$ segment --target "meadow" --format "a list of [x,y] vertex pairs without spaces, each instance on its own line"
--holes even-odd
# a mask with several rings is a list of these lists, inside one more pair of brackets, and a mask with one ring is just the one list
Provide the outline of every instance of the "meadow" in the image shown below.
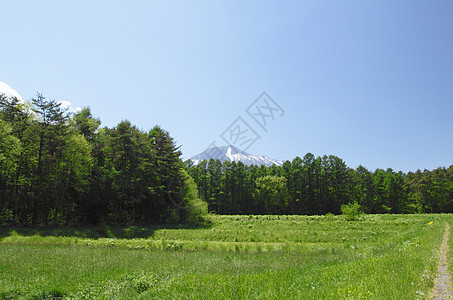
[[[386,215],[364,215],[355,221],[347,221],[341,216],[270,216],[264,215],[210,216],[212,225],[196,228],[181,225],[134,227],[109,226],[62,228],[40,227],[1,227],[0,232],[0,299],[216,299],[427,299],[434,284],[440,255],[440,248],[447,221],[452,224],[452,215],[442,214]],[[453,258],[449,252],[450,270]]]

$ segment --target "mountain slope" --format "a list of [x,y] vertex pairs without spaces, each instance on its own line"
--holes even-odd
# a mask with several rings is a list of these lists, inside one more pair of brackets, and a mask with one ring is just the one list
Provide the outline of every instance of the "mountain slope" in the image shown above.
[[23,101],[22,97],[21,96],[16,90],[12,88],[7,84],[1,81],[0,82],[0,94],[4,94],[5,96],[9,98],[12,97],[16,97],[18,100]]
[[263,164],[268,167],[272,165],[281,166],[284,162],[276,160],[263,156],[259,156],[253,155],[241,150],[233,145],[227,146],[212,147],[205,150],[205,151],[190,158],[194,165],[198,165],[202,160],[207,160],[208,162],[210,158],[218,159],[222,162],[227,161],[233,162],[234,161],[238,162],[240,161],[246,165],[257,165],[259,166]]

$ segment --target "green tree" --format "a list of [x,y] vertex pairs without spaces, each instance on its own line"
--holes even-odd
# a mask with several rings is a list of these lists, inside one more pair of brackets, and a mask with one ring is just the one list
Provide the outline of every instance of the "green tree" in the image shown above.
[[6,210],[12,210],[14,207],[14,183],[15,173],[18,167],[19,157],[21,150],[21,145],[19,139],[12,134],[12,126],[0,118],[0,214]]
[[32,190],[32,174],[36,168],[37,148],[37,143],[38,137],[36,127],[36,118],[31,112],[31,106],[18,100],[17,98],[7,98],[0,95],[0,118],[6,122],[11,129],[10,133],[19,140],[21,148],[19,154],[16,159],[17,167],[15,167],[14,176],[9,178],[8,189],[8,200],[18,222],[24,222],[30,212],[33,200],[29,196]]
[[143,154],[151,150],[146,148],[146,135],[142,134],[139,130],[128,121],[122,121],[116,127],[111,130],[105,130],[105,149],[104,147],[105,158],[102,169],[109,197],[108,204],[108,209],[110,216],[108,221],[119,224],[131,224],[136,222],[136,214],[141,202],[145,200],[148,194],[148,188],[142,174],[143,169],[142,164],[144,159]]
[[83,135],[86,140],[91,143],[94,141],[95,135],[101,123],[100,119],[94,118],[89,107],[84,107],[81,111],[74,114],[70,120],[70,126],[74,128],[78,132]]
[[406,192],[404,188],[404,176],[402,172],[394,172],[390,169],[387,170],[387,175],[385,179],[386,201],[391,209],[391,213],[401,213],[403,210],[403,206],[406,202]]
[[55,100],[48,100],[38,93],[36,98],[32,99],[34,106],[33,110],[36,114],[38,119],[34,127],[37,133],[38,138],[37,155],[37,162],[32,181],[32,193],[33,197],[32,218],[34,223],[46,223],[52,208],[56,206],[56,202],[61,200],[57,198],[58,192],[56,181],[58,180],[56,175],[58,158],[62,156],[65,148],[65,139],[68,132],[67,129],[67,110],[63,109]]
[[48,221],[54,225],[73,224],[79,224],[83,222],[83,217],[80,210],[85,208],[87,205],[86,203],[89,189],[93,164],[93,159],[91,155],[91,147],[87,140],[82,135],[75,133],[67,134],[65,141],[65,148],[61,157],[59,157],[56,163],[56,183],[58,187],[55,194],[56,201],[53,209],[54,213]]
[[151,149],[153,153],[153,163],[156,174],[155,180],[153,185],[154,203],[156,204],[155,208],[156,212],[155,217],[155,221],[158,222],[173,221],[169,216],[174,214],[175,211],[178,211],[178,204],[184,199],[175,199],[175,195],[181,195],[180,191],[181,187],[173,183],[182,182],[180,171],[183,167],[183,164],[180,158],[181,155],[180,146],[177,146],[174,140],[169,133],[158,126],[155,126],[149,133],[148,135],[151,142]]
[[351,175],[353,182],[353,189],[352,199],[356,199],[358,202],[358,204],[362,206],[366,213],[371,213],[373,210],[373,200],[374,196],[373,191],[373,184],[372,175],[370,171],[360,164],[355,171]]
[[208,163],[207,168],[210,190],[209,188],[208,198],[205,200],[208,202],[210,211],[219,211],[220,204],[219,201],[221,196],[222,172],[222,165],[220,160],[218,159],[215,160],[211,158]]
[[289,192],[288,194],[287,183],[286,178],[278,176],[265,176],[256,179],[256,185],[255,198],[262,207],[262,214],[278,214],[285,213],[287,209]]
[[206,222],[206,217],[208,213],[208,206],[207,202],[203,201],[198,195],[198,189],[196,184],[192,177],[183,169],[180,170],[183,185],[182,188],[182,196],[184,207],[180,212],[181,222],[186,222],[190,224],[200,224]]

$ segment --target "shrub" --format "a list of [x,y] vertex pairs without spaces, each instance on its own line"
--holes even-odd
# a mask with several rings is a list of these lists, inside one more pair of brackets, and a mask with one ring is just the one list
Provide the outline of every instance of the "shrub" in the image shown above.
[[326,214],[325,213],[325,217],[326,219],[331,221],[335,219],[335,215],[329,212]]
[[205,218],[208,213],[208,204],[199,197],[198,192],[198,188],[195,182],[191,176],[185,170],[181,170],[181,175],[184,183],[183,196],[185,201],[186,219],[185,221],[190,224],[196,225],[201,224],[206,222]]
[[342,214],[344,218],[348,221],[358,220],[360,215],[364,214],[363,213],[362,207],[355,201],[355,202],[342,205],[341,208]]

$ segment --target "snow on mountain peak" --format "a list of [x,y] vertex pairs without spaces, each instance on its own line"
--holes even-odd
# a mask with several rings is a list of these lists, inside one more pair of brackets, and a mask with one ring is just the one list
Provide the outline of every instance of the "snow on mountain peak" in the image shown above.
[[263,156],[259,156],[253,155],[241,150],[233,145],[228,146],[210,147],[203,152],[192,157],[189,159],[195,164],[193,165],[198,165],[201,161],[205,160],[209,161],[211,158],[215,159],[219,159],[222,163],[227,160],[231,162],[235,161],[236,162],[240,161],[246,165],[264,165],[268,167],[274,165],[281,166],[284,162],[276,160]]
[[9,98],[12,97],[16,97],[18,100],[23,101],[22,97],[21,96],[16,90],[12,88],[7,84],[1,81],[0,82],[0,94],[4,94],[5,96]]

